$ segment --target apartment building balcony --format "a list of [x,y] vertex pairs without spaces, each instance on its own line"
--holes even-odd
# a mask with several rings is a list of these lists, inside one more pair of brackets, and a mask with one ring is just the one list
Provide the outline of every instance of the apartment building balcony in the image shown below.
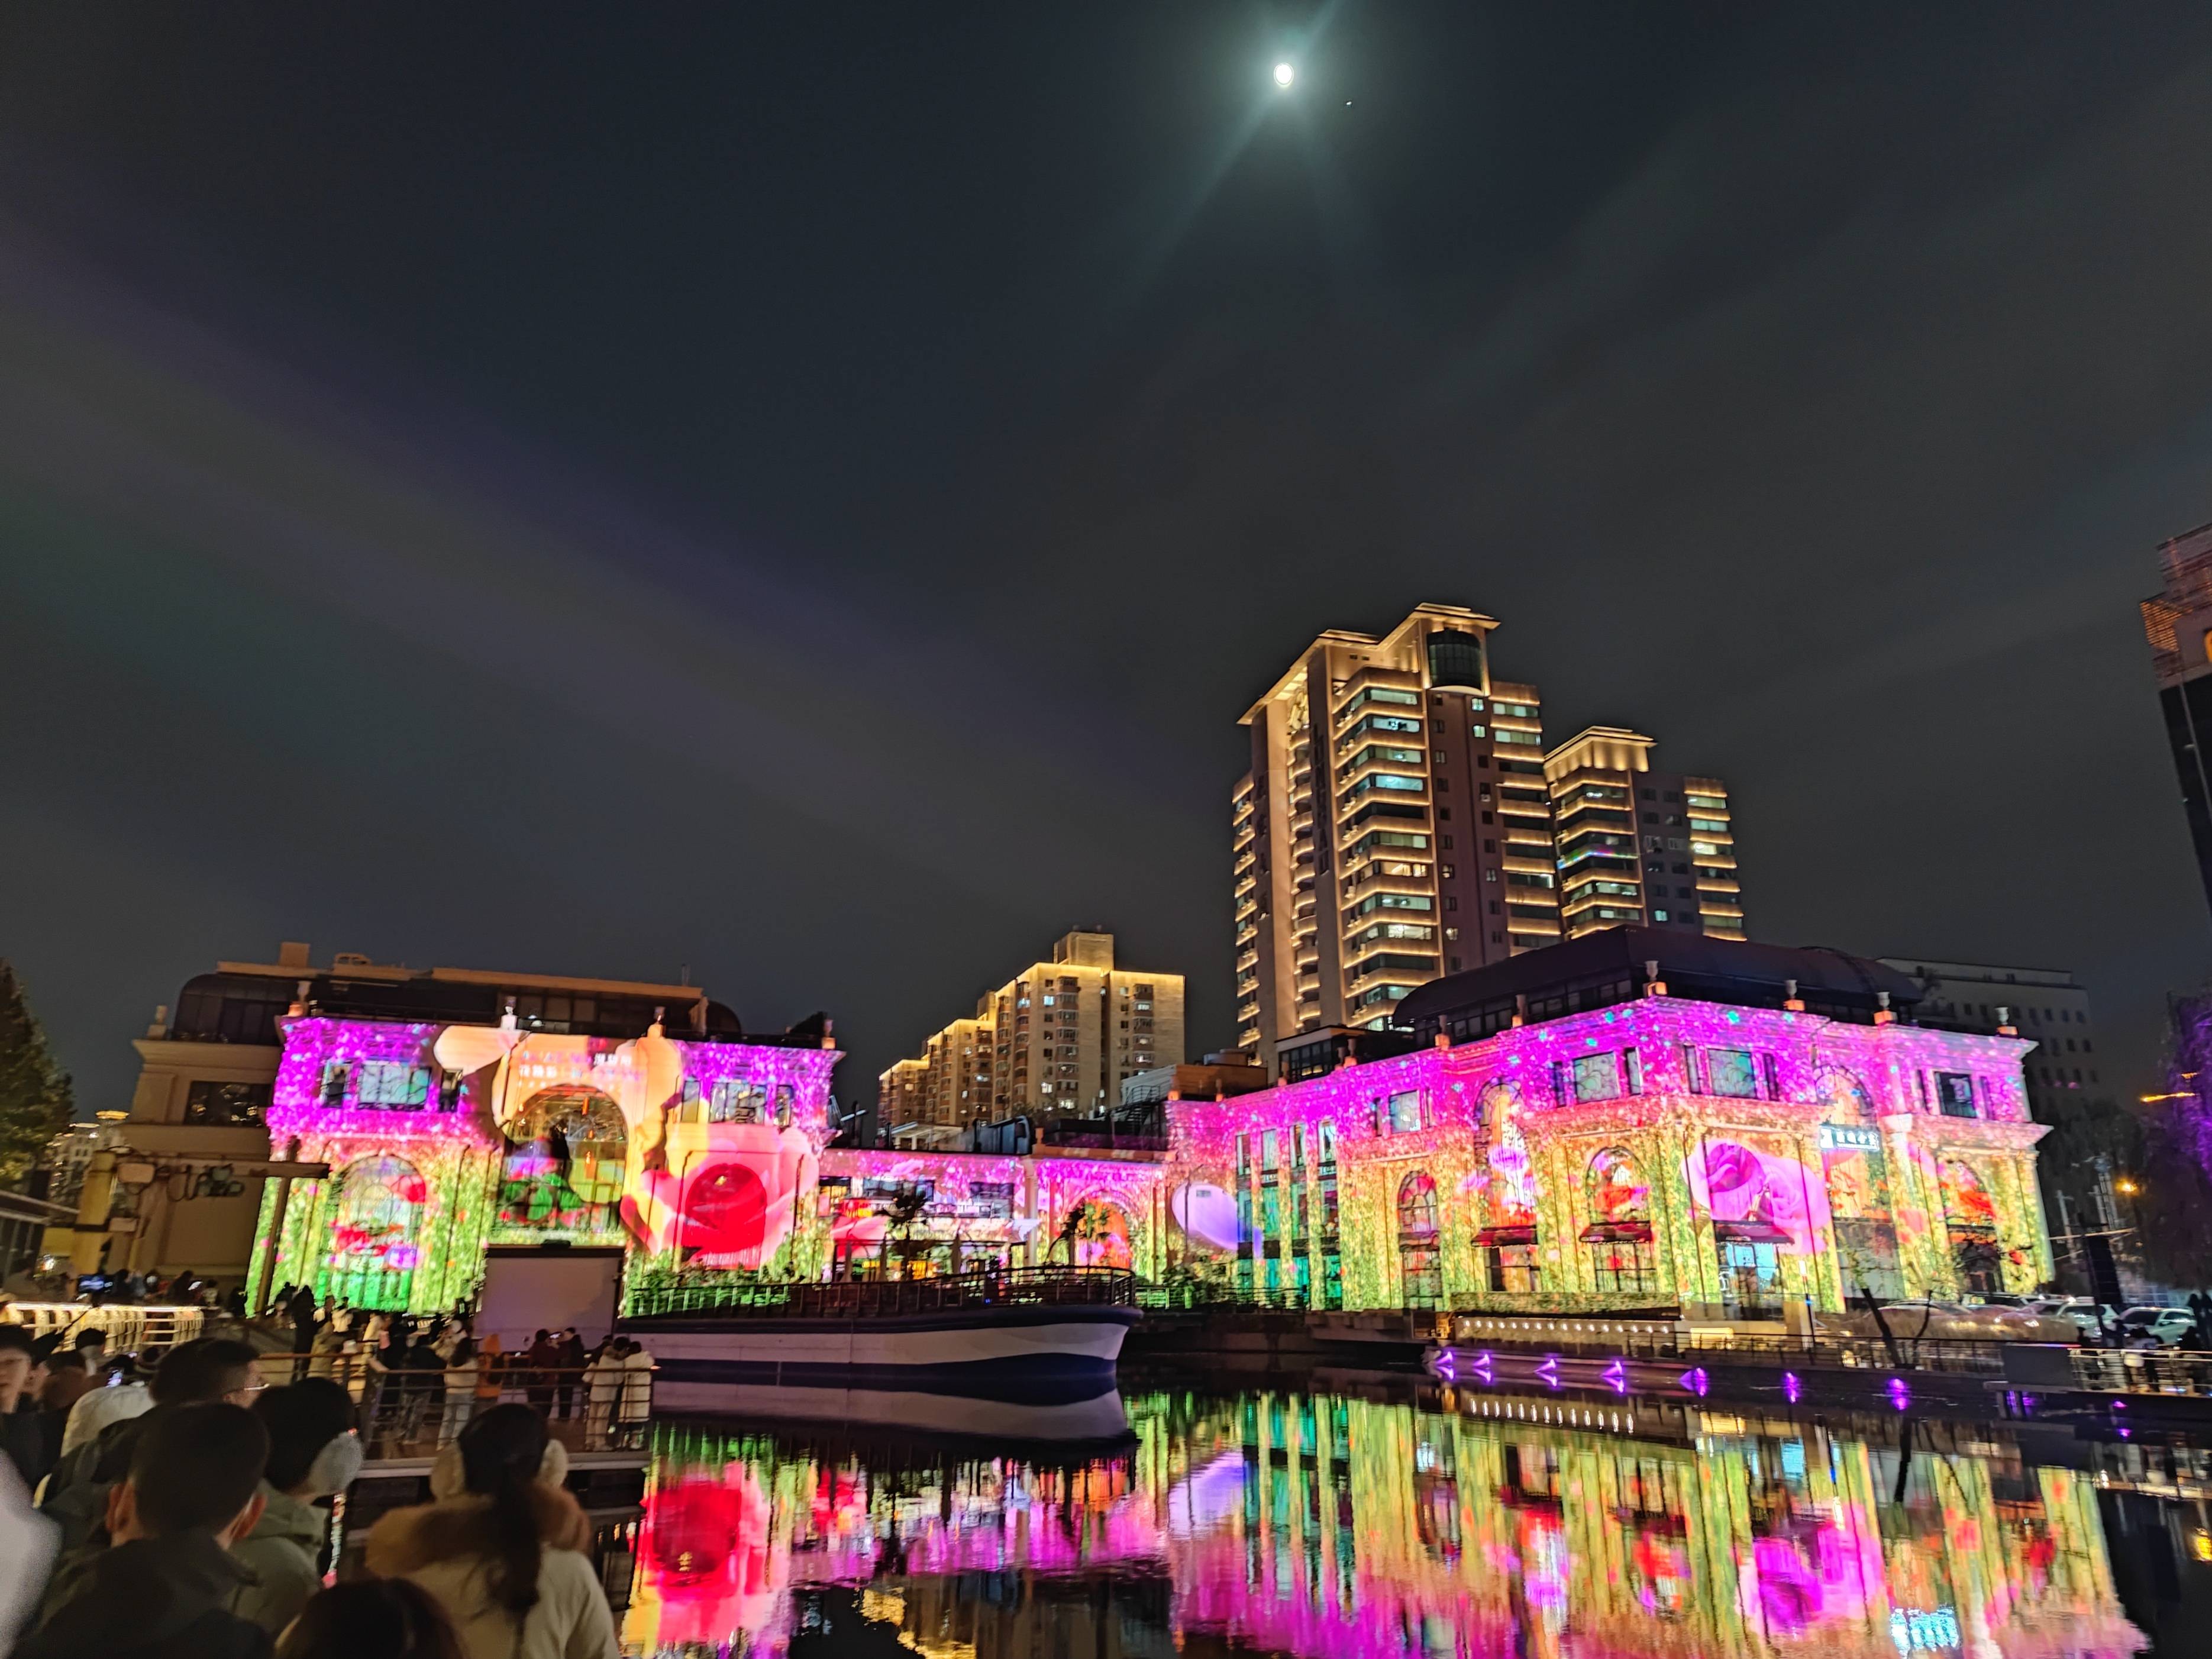
[[1351,963],[1345,971],[1346,987],[1356,988],[1366,981],[1382,975],[1399,976],[1423,974],[1433,978],[1438,975],[1438,958],[1432,947],[1408,946],[1402,942],[1392,942],[1394,949],[1372,951]]
[[1370,863],[1344,883],[1344,896],[1348,898],[1370,890],[1401,890],[1425,893],[1430,890],[1433,866],[1394,860]]
[[1415,701],[1411,705],[1397,704],[1393,706],[1419,706],[1420,678],[1416,672],[1371,663],[1355,670],[1346,680],[1331,703],[1332,715],[1340,721],[1349,707],[1360,702],[1362,693],[1375,689],[1412,693]]

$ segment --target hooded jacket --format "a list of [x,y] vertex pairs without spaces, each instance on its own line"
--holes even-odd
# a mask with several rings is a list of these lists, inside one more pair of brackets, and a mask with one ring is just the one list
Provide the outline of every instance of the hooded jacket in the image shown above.
[[245,1580],[245,1572],[212,1533],[195,1530],[131,1541],[88,1553],[65,1565],[48,1596],[48,1612],[34,1631],[17,1643],[14,1659],[267,1659],[273,1644],[266,1631],[229,1613],[227,1604]]
[[[542,1479],[531,1488],[542,1548],[537,1601],[520,1626],[489,1593],[489,1499],[467,1493],[388,1514],[372,1528],[366,1547],[366,1565],[376,1577],[404,1577],[436,1597],[455,1625],[469,1659],[615,1659],[618,1652],[611,1611],[589,1556],[591,1524],[568,1492]],[[434,1491],[458,1484],[433,1474]]]
[[95,1542],[104,1543],[108,1490],[126,1475],[139,1436],[154,1411],[174,1411],[173,1405],[112,1421],[89,1443],[64,1455],[47,1481],[40,1510],[61,1528],[61,1547],[65,1556]]
[[252,1531],[232,1546],[231,1555],[246,1569],[251,1581],[240,1586],[230,1601],[231,1612],[256,1624],[273,1636],[280,1635],[323,1583],[316,1565],[327,1528],[327,1514],[313,1503],[279,1492],[264,1480],[260,1487],[266,1506]]

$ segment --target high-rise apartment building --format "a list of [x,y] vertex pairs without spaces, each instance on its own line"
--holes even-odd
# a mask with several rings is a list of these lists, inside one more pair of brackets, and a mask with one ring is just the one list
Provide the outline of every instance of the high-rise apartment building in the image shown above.
[[2205,752],[2212,739],[2212,525],[2205,525],[2170,539],[2159,550],[2163,574],[2162,592],[2142,602],[2142,614],[2153,658],[2169,743],[2178,775],[2183,803],[2209,902],[2212,901],[2212,761]]
[[1747,935],[1727,789],[1717,779],[1660,771],[1650,764],[1656,740],[1625,728],[1592,726],[1550,752],[1544,762],[1555,820],[1561,927],[1568,939],[1621,925],[1675,928],[1741,941]]
[[1232,850],[1238,1043],[1272,1066],[1275,1044],[1304,1030],[1386,1024],[1403,995],[1441,975],[1495,962],[1559,939],[1551,805],[1545,771],[1540,699],[1533,687],[1492,679],[1487,641],[1497,621],[1462,607],[1424,604],[1383,636],[1331,629],[1315,640],[1245,714],[1253,765],[1232,792]]
[[1180,1064],[1184,1057],[1184,982],[1182,975],[1117,969],[1110,933],[1077,930],[1064,935],[1049,956],[979,999],[973,1016],[956,1019],[927,1041],[921,1058],[900,1060],[879,1077],[878,1121],[887,1130],[915,1124],[955,1127],[1034,1110],[1097,1113],[1119,1103],[1125,1079],[1153,1067]]

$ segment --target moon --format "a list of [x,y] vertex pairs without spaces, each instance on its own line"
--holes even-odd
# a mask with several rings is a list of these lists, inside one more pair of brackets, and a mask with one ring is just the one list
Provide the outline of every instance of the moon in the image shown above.
[[1279,62],[1273,68],[1273,77],[1279,88],[1288,89],[1293,83],[1296,72],[1293,65],[1287,62]]

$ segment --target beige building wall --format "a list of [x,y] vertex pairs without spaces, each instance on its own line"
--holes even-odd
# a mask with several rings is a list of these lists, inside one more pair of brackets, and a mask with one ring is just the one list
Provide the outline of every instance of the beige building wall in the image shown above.
[[[267,1131],[257,1121],[225,1121],[245,1099],[265,1103],[280,1054],[274,1047],[172,1040],[156,1025],[155,1033],[133,1042],[142,1064],[127,1120],[119,1126],[122,1144],[158,1164],[165,1158],[235,1159],[241,1164],[266,1161],[271,1155]],[[243,1177],[234,1196],[192,1196],[193,1180],[179,1176],[136,1194],[136,1233],[118,1236],[110,1245],[109,1265],[169,1276],[185,1269],[226,1280],[242,1279],[246,1271],[260,1203],[262,1181]]]

